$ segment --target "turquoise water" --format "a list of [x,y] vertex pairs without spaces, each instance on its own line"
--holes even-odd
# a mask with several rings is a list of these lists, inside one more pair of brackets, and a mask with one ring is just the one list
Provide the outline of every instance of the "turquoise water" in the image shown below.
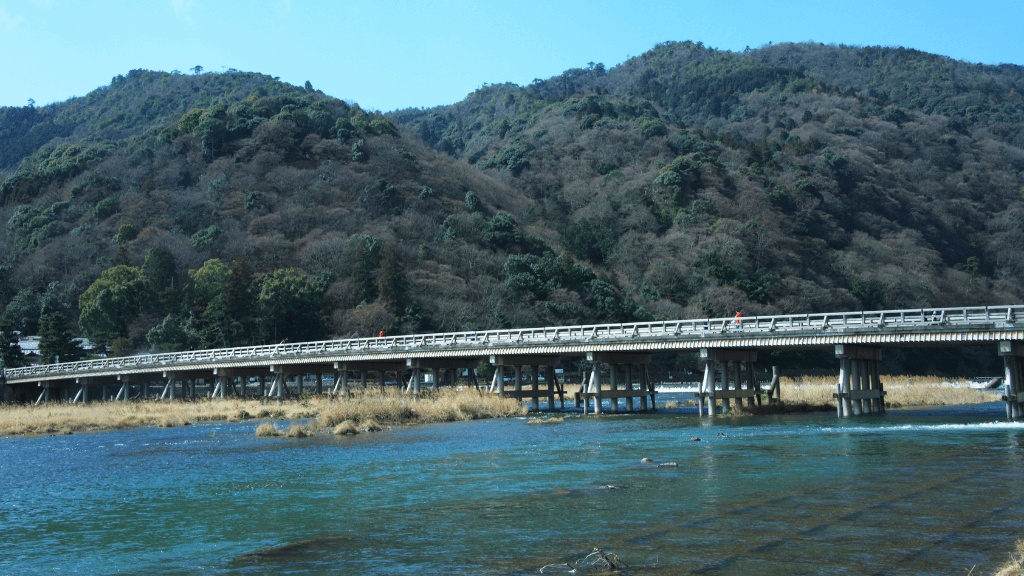
[[[891,412],[885,416],[840,420],[831,414],[702,419],[691,413],[567,418],[561,423],[530,425],[526,419],[483,421],[397,429],[350,437],[324,437],[295,440],[254,437],[255,423],[212,424],[50,437],[0,439],[0,574],[538,574],[544,565],[576,562],[597,546],[620,557],[628,574],[962,574],[993,569],[1024,533],[1024,422],[1007,422],[1001,403],[968,407]],[[640,462],[645,457],[679,466],[661,467]]]

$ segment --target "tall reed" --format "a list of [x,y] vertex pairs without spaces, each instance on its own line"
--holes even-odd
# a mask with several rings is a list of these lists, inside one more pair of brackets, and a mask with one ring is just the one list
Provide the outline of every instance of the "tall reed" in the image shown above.
[[[965,381],[931,376],[881,375],[880,380],[884,388],[886,405],[892,407],[951,405],[973,404],[999,400],[999,391],[981,391],[970,388]],[[799,403],[835,406],[835,397],[837,376],[805,376],[803,377],[784,377],[780,379],[782,401],[786,403]]]
[[88,404],[51,403],[38,406],[14,405],[0,405],[0,435],[60,434],[150,426],[180,426],[202,421],[238,421],[252,419],[269,419],[286,420],[311,419],[313,428],[331,428],[347,419],[364,428],[395,425],[516,416],[526,412],[519,401],[470,389],[460,390],[427,391],[417,400],[396,390],[359,392],[350,398],[306,397],[286,401],[280,404],[254,399],[207,399],[188,401],[95,402]]

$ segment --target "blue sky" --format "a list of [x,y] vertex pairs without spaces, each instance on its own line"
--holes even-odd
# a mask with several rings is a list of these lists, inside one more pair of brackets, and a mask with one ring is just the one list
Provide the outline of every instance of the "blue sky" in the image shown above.
[[454,103],[485,83],[513,82],[521,85],[595,62],[611,67],[664,41],[694,40],[716,48],[737,51],[773,42],[804,41],[858,45],[904,46],[972,62],[1024,64],[1024,0],[863,0],[846,2],[729,0],[517,0],[512,2],[364,0],[0,0],[0,105],[24,106],[31,97],[39,105],[86,94],[134,68],[186,72],[199,64],[209,73],[233,69],[265,73],[300,86],[307,80],[326,93],[380,111]]

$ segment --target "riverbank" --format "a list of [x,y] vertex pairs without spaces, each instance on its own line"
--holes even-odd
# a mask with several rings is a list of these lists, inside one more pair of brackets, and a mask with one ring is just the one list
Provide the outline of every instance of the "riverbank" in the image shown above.
[[[886,408],[975,404],[1000,400],[1001,390],[983,391],[971,388],[966,381],[932,376],[916,376],[882,375],[880,379],[884,387]],[[832,376],[813,376],[811,377],[784,377],[780,379],[782,401],[788,404],[818,405],[835,408],[836,377]]]
[[223,421],[234,422],[259,419],[278,420],[303,420],[306,432],[330,431],[344,422],[350,422],[357,430],[371,425],[390,426],[517,416],[525,414],[526,410],[518,401],[470,389],[456,390],[446,389],[432,393],[425,393],[418,401],[395,390],[359,392],[350,398],[337,400],[326,397],[306,397],[278,403],[251,399],[207,399],[196,401],[95,402],[88,404],[51,403],[39,406],[11,405],[0,406],[0,436],[62,434],[143,427],[176,427],[200,422]]
[[[193,401],[94,402],[87,405],[56,403],[37,406],[15,405],[0,405],[0,436],[58,434],[146,427],[175,427],[199,422],[222,421],[233,422],[258,419],[284,421],[304,420],[302,428],[263,428],[261,434],[282,436],[315,433],[350,433],[371,430],[377,427],[519,416],[526,413],[525,405],[512,399],[468,389],[427,392],[417,401],[393,388],[382,392],[373,389],[357,393],[349,399],[337,400],[326,397],[305,397],[282,402],[230,398]],[[882,376],[889,408],[920,406],[960,405],[995,401],[999,399],[999,392],[983,392],[971,388],[964,382],[942,380],[935,377]],[[786,411],[834,410],[835,380],[831,377],[781,378],[782,396]]]

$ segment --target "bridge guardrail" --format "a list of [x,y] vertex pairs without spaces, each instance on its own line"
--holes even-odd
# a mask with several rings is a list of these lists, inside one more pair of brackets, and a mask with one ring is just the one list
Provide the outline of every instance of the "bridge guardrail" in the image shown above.
[[5,369],[3,374],[8,378],[24,379],[36,376],[73,375],[115,369],[150,368],[158,369],[236,359],[264,359],[325,356],[359,352],[419,352],[453,347],[472,348],[617,340],[639,338],[694,338],[741,333],[745,335],[804,332],[831,330],[892,330],[930,326],[937,330],[989,325],[994,323],[1011,324],[1024,314],[1024,305],[915,309],[696,319],[668,321],[473,331],[304,342],[140,355]]

